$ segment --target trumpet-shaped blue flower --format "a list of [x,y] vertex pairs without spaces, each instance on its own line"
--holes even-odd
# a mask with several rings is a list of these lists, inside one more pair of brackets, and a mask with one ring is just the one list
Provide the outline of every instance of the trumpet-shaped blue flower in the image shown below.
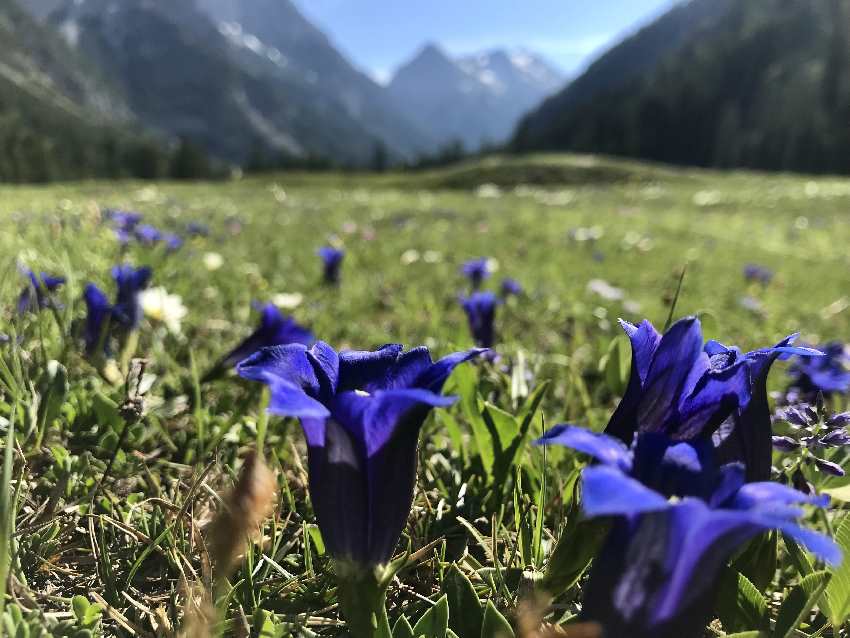
[[479,350],[455,353],[433,363],[427,348],[419,347],[404,353],[401,345],[387,345],[373,352],[337,352],[321,341],[310,349],[300,344],[264,348],[237,366],[240,376],[267,384],[271,390],[270,413],[300,418],[308,447],[310,495],[325,545],[332,556],[367,567],[389,563],[412,506],[416,472],[416,452],[419,430],[432,408],[448,406],[456,399],[440,395],[445,381],[455,366],[479,354]]
[[756,282],[766,286],[772,281],[774,274],[772,270],[760,265],[751,263],[745,266],[743,272],[744,276],[747,281]]
[[184,241],[178,234],[168,233],[163,236],[163,240],[169,252],[173,252],[179,250],[183,245]]
[[740,361],[745,362],[749,373],[750,401],[744,406],[739,407],[718,429],[713,437],[721,462],[742,461],[747,468],[747,481],[761,481],[770,479],[772,455],[772,428],[767,389],[767,378],[773,364],[778,358],[801,354],[815,356],[821,356],[819,351],[792,345],[797,335],[791,335],[772,347],[743,354],[737,347],[728,347],[716,341],[708,341],[704,350],[710,357],[712,369],[721,370]]
[[66,278],[58,276],[52,276],[44,272],[38,274],[28,269],[24,274],[28,280],[27,284],[23,289],[19,295],[17,303],[17,310],[20,315],[30,311],[39,310],[46,307],[51,303],[47,293],[52,292],[56,290],[66,282]]
[[164,236],[160,230],[149,224],[140,224],[134,227],[134,232],[135,236],[138,241],[144,244],[151,245],[159,242],[163,240]]
[[96,354],[99,345],[102,345],[104,352],[108,352],[108,331],[113,309],[105,293],[94,284],[90,283],[85,287],[83,296],[87,309],[87,314],[84,329],[84,338],[87,354],[91,355]]
[[141,223],[142,215],[138,213],[120,210],[110,209],[105,212],[105,218],[111,222],[116,237],[122,245],[128,244],[133,237],[136,227]]
[[825,356],[799,356],[789,368],[789,374],[792,380],[790,385],[800,396],[803,400],[814,401],[818,394],[830,395],[835,394],[846,394],[850,388],[850,371],[848,365],[850,358],[843,343],[832,341],[818,348]]
[[493,346],[495,341],[495,328],[494,328],[496,309],[502,301],[491,292],[485,291],[483,292],[474,292],[468,297],[460,299],[462,306],[467,316],[470,331],[476,344],[483,348],[489,348]]
[[624,396],[610,420],[605,431],[629,444],[637,432],[664,432],[676,439],[685,440],[711,434],[732,412],[748,403],[750,397],[749,374],[744,361],[736,361],[725,367],[712,367],[709,356],[704,350],[702,333],[698,319],[691,317],[677,321],[662,337],[647,320],[637,326],[620,321],[632,344],[632,368],[629,382]]
[[339,284],[341,265],[345,255],[345,251],[329,246],[323,246],[316,252],[321,259],[323,266],[323,279],[326,284]]
[[501,294],[504,299],[510,296],[518,296],[523,293],[523,289],[520,283],[514,279],[510,278],[504,278],[501,283]]
[[118,329],[128,332],[137,328],[142,316],[138,295],[148,285],[152,272],[149,267],[135,268],[126,264],[113,267],[111,273],[116,285],[116,298],[114,304],[110,304],[107,295],[94,284],[89,283],[84,290],[83,298],[87,308],[87,315],[83,333],[87,354],[95,354],[100,344],[107,354],[109,350],[109,336],[113,330]]
[[832,564],[841,561],[841,551],[832,540],[798,525],[801,504],[827,505],[829,497],[811,497],[786,486],[770,482],[745,483],[745,469],[741,463],[716,464],[715,451],[709,441],[677,442],[664,433],[639,434],[630,450],[618,439],[571,426],[557,426],[536,443],[565,445],[594,458],[600,463],[582,471],[582,508],[587,517],[613,517],[613,526],[604,546],[594,563],[585,593],[584,616],[603,625],[606,635],[636,638],[685,638],[701,636],[712,610],[722,569],[734,552],[752,538],[768,530],[780,530]]
[[763,480],[769,477],[771,445],[770,411],[767,403],[766,380],[771,364],[780,356],[817,351],[791,346],[793,335],[773,347],[742,354],[739,350],[711,341],[704,345],[699,320],[692,317],[677,321],[662,337],[647,320],[637,326],[621,322],[632,344],[632,370],[625,394],[604,431],[630,444],[636,433],[664,432],[678,441],[710,437],[720,428],[714,443],[721,448],[723,461],[740,460],[748,467],[748,478]]
[[105,216],[113,225],[117,229],[121,229],[131,231],[141,222],[143,216],[139,213],[114,209],[105,210]]
[[210,232],[209,227],[205,224],[198,222],[189,222],[186,227],[186,234],[191,237],[204,237],[208,236]]
[[491,273],[489,263],[489,259],[483,257],[467,261],[461,266],[461,272],[470,280],[473,290],[479,289],[484,280],[488,278]]
[[139,301],[139,294],[149,283],[152,273],[149,267],[134,268],[128,264],[116,266],[112,269],[112,276],[117,286],[116,300],[112,310],[113,319],[125,329],[130,330],[137,328],[143,314]]
[[229,368],[252,355],[262,348],[293,343],[300,343],[308,346],[315,342],[313,334],[307,329],[300,325],[291,317],[283,315],[274,303],[268,303],[260,308],[261,313],[260,322],[255,330],[224,357],[222,365]]

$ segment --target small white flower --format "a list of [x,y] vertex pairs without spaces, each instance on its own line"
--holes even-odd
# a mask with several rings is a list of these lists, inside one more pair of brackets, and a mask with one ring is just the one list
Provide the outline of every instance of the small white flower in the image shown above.
[[623,299],[625,291],[612,285],[606,281],[601,279],[593,279],[588,282],[587,287],[588,291],[598,295],[604,299],[611,301],[615,301]]
[[407,249],[401,256],[401,263],[404,265],[409,265],[419,261],[420,257],[419,251],[415,249]]
[[425,262],[430,264],[439,262],[442,258],[442,254],[440,252],[432,250],[428,250],[424,252],[423,258]]
[[293,309],[298,307],[303,301],[303,294],[296,292],[294,293],[280,293],[273,296],[272,301],[275,305],[282,309]]
[[217,270],[222,267],[224,263],[224,259],[219,253],[213,252],[206,252],[203,257],[203,262],[208,271],[213,271]]
[[181,296],[169,294],[163,286],[144,290],[139,295],[139,301],[145,316],[155,321],[162,322],[171,333],[179,334],[181,330],[181,322],[187,313],[187,308],[183,305]]

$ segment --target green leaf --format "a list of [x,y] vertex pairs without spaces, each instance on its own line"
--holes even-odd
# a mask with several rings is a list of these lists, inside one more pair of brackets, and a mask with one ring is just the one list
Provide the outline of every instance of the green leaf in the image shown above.
[[604,373],[606,384],[609,390],[613,395],[620,396],[624,394],[628,380],[631,358],[623,355],[624,352],[623,337],[617,335],[609,344],[606,352],[600,360],[599,367],[599,371]]
[[843,551],[845,558],[839,566],[829,570],[832,577],[826,589],[826,598],[828,602],[830,620],[835,628],[840,627],[850,612],[850,562],[847,558],[850,554],[850,515],[845,515],[835,532],[835,540]]
[[447,596],[443,595],[434,606],[428,609],[417,622],[413,628],[413,633],[415,637],[425,636],[425,638],[446,638],[449,616],[449,609]]
[[776,571],[777,559],[778,533],[774,532],[761,535],[749,543],[746,549],[733,562],[731,567],[747,577],[758,590],[765,591],[773,580]]
[[769,632],[765,631],[753,630],[755,631],[748,631],[740,632],[732,634],[726,634],[724,638],[770,638]]
[[392,638],[415,638],[414,631],[409,622],[405,616],[399,617],[394,626],[392,632]]
[[443,592],[447,596],[449,611],[449,624],[451,629],[461,636],[480,636],[484,613],[477,594],[472,584],[465,574],[453,563],[448,569],[443,581]]
[[71,599],[72,611],[79,624],[83,625],[90,605],[89,601],[84,596],[76,595]]
[[62,406],[66,399],[69,388],[66,368],[57,361],[51,359],[48,363],[40,381],[40,393],[42,397],[39,407],[38,422],[39,422],[38,445],[40,445],[45,429],[60,415]]
[[742,574],[730,568],[726,570],[721,580],[720,595],[718,602],[718,613],[724,628],[728,632],[736,632],[769,629],[769,617],[767,603],[764,597],[756,587]]
[[510,624],[496,608],[491,601],[488,601],[485,610],[482,628],[480,634],[481,638],[514,638],[514,633]]
[[305,528],[314,547],[319,556],[323,556],[325,553],[325,545],[318,525],[314,524],[307,524]]
[[100,426],[110,426],[117,429],[123,422],[117,405],[113,400],[99,392],[96,392],[93,397],[92,406]]
[[601,519],[581,520],[577,508],[567,516],[567,523],[552,553],[543,578],[542,587],[552,595],[557,596],[573,587],[584,573],[607,535],[608,523]]
[[791,638],[795,630],[808,616],[828,584],[831,575],[826,571],[818,571],[807,576],[789,593],[779,610],[774,632],[775,638]]

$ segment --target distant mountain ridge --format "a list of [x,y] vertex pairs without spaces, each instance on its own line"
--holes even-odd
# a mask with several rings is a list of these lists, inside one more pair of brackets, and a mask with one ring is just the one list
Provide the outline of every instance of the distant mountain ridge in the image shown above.
[[454,58],[435,43],[429,43],[394,73],[387,87],[399,106],[419,124],[443,143],[458,140],[473,151],[483,144],[501,143],[508,138],[521,115],[563,84],[563,77],[554,67],[535,54],[523,50],[507,51],[500,49]]
[[571,150],[622,155],[680,164],[821,172],[850,172],[850,0],[760,0],[754,3],[729,0],[691,0],[678,6],[603,55],[584,74],[524,118],[516,130],[512,144],[515,151]]
[[[459,139],[472,151],[482,144],[504,142],[521,115],[563,83],[559,72],[531,52],[495,50],[453,58],[433,44],[400,69],[389,86],[382,86],[351,64],[326,35],[303,16],[291,0],[2,0],[20,2],[47,43],[63,40],[68,62],[65,75],[51,81],[66,85],[51,101],[64,100],[68,108],[101,114],[103,121],[134,122],[173,144],[182,139],[203,148],[215,158],[238,165],[273,165],[278,161],[325,158],[342,165],[364,165],[379,161],[409,160],[438,151]],[[0,77],[11,59],[8,50],[0,54]],[[36,52],[41,49],[36,37],[25,46]],[[38,88],[39,81],[29,81],[27,88]],[[56,74],[64,67],[54,64]]]
[[35,20],[13,0],[0,0],[0,97],[0,181],[44,181],[59,178],[147,174],[150,164],[160,162],[163,158],[154,141],[143,137],[127,103],[95,66],[90,64],[65,44],[57,34]]
[[[168,135],[191,140],[219,158],[245,164],[254,155],[326,156],[342,163],[365,163],[380,144],[394,157],[409,157],[430,140],[396,112],[388,99],[381,102],[382,90],[365,76],[352,70],[323,37],[301,18],[289,1],[245,0],[236,3],[153,0],[69,0],[50,14],[50,22],[118,87],[141,122]],[[316,63],[328,61],[321,74],[306,69],[297,55],[305,56],[295,46],[307,37]],[[220,13],[229,10],[223,17],[239,17],[239,22],[218,20]]]

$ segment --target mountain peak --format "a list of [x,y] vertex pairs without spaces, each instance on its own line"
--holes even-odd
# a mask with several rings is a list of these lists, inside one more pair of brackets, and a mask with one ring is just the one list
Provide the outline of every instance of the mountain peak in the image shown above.
[[446,52],[438,43],[426,42],[414,56],[397,70],[387,88],[403,108],[424,128],[431,130],[445,143],[460,138],[470,149],[483,144],[505,140],[522,114],[560,87],[562,80],[560,73],[538,56],[524,49],[494,49],[457,57]]

